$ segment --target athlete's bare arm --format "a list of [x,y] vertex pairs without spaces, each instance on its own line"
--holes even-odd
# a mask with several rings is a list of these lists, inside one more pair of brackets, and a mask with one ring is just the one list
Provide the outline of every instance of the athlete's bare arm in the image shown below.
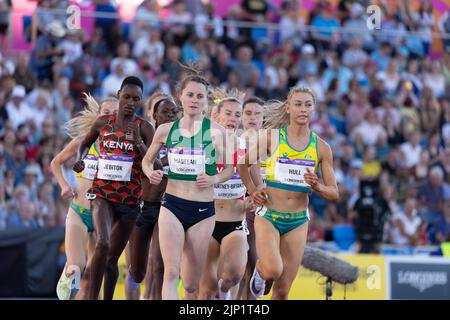
[[105,125],[109,115],[105,115],[98,118],[96,120],[88,133],[84,138],[81,143],[78,152],[78,161],[74,164],[73,168],[75,172],[80,172],[84,170],[84,164],[83,159],[87,154],[91,146],[97,139],[101,131]]
[[61,167],[65,162],[76,155],[80,145],[83,138],[81,137],[77,137],[71,141],[68,145],[53,158],[50,164],[53,173],[58,183],[61,188],[61,197],[65,199],[75,196],[75,192],[73,189],[65,179],[62,172]]
[[318,195],[329,201],[337,201],[339,197],[338,189],[335,178],[333,166],[333,157],[332,152],[330,146],[326,142],[319,138],[318,152],[319,156],[319,163],[321,163],[321,171],[323,180],[323,184],[319,182],[317,175],[309,170],[304,175],[305,180]]
[[252,197],[254,201],[257,205],[261,205],[267,200],[267,195],[264,190],[258,190],[250,175],[249,168],[251,166],[258,162],[261,158],[266,157],[270,152],[270,147],[272,139],[270,131],[261,131],[258,137],[258,142],[249,148],[246,153],[244,158],[240,162],[238,165],[239,174],[243,182],[247,188],[248,192]]

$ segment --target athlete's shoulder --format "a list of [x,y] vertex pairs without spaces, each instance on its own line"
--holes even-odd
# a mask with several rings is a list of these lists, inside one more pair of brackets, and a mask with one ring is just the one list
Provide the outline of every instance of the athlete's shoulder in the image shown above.
[[159,136],[160,137],[166,137],[168,136],[170,131],[172,127],[175,122],[170,122],[162,124],[157,127],[155,135]]
[[159,125],[157,130],[162,131],[166,131],[170,130],[175,122],[174,120],[173,122],[169,122]]
[[146,119],[142,117],[138,116],[136,116],[136,120],[134,120],[139,122],[141,127],[145,127],[154,129],[153,125]]

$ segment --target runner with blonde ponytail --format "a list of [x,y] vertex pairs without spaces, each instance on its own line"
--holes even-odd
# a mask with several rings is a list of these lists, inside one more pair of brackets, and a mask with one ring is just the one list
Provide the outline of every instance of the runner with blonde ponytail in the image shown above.
[[[255,218],[256,247],[258,260],[250,282],[250,290],[255,297],[262,297],[266,281],[274,281],[272,299],[288,299],[290,288],[298,272],[306,243],[309,217],[308,210],[309,192],[314,192],[329,201],[336,201],[339,195],[334,175],[331,147],[308,128],[316,103],[315,95],[309,88],[295,87],[290,90],[286,101],[270,103],[266,107],[265,131],[260,132],[257,144],[246,153],[245,160],[238,166],[240,175],[258,209]],[[261,158],[266,160],[266,188],[257,189],[250,177],[249,166]],[[322,182],[316,174],[320,163]]]
[[[65,131],[73,140],[51,161],[51,167],[61,189],[61,196],[66,199],[73,198],[68,211],[66,219],[65,238],[65,246],[67,261],[56,288],[58,298],[61,300],[67,300],[74,296],[76,290],[72,293],[72,288],[79,289],[77,286],[82,274],[88,271],[89,260],[93,253],[94,239],[92,217],[89,202],[86,196],[86,192],[92,185],[92,180],[96,173],[98,150],[97,142],[92,145],[85,160],[85,170],[77,175],[77,185],[73,186],[69,185],[62,172],[61,167],[64,163],[76,156],[78,150],[82,140],[89,130],[92,125],[99,116],[108,115],[117,112],[118,106],[118,100],[114,98],[110,98],[102,101],[100,107],[92,96],[85,94],[85,100],[86,104],[85,109],[81,111],[79,115],[67,122],[64,126]],[[87,285],[87,281],[82,281],[80,285]]]

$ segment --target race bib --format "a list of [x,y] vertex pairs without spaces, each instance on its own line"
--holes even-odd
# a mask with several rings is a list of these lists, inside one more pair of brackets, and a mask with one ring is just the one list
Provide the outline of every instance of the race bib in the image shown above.
[[97,173],[98,159],[95,155],[91,154],[88,154],[83,160],[85,168],[82,172],[82,177],[86,179],[93,180],[95,177]]
[[217,184],[214,185],[214,198],[223,200],[232,199],[239,199],[245,197],[246,192],[246,188],[239,175],[236,171],[230,180],[223,183]]
[[304,174],[309,167],[311,172],[314,172],[315,162],[314,160],[295,159],[283,158],[278,158],[275,167],[275,180],[280,183],[290,185],[306,187],[310,187],[311,186],[304,181]]
[[204,148],[175,147],[170,147],[168,157],[170,170],[174,173],[178,174],[187,175],[197,175],[205,172],[205,161]]
[[255,215],[264,216],[267,212],[267,207],[265,206],[261,206],[263,207],[259,207],[255,212]]
[[261,167],[260,170],[261,177],[264,183],[266,183],[266,169],[265,167]]
[[121,154],[116,155],[100,155],[98,162],[98,169],[97,178],[105,180],[124,181],[130,181],[132,168],[133,164],[133,157],[127,155]]

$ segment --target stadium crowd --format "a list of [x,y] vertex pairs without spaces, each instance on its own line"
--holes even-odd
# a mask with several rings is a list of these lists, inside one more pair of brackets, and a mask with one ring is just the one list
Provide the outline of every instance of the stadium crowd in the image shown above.
[[[66,9],[69,0],[40,0],[34,16],[36,40],[32,51],[12,55],[0,54],[0,230],[20,227],[35,228],[64,225],[68,202],[61,199],[59,189],[50,168],[50,162],[69,140],[62,130],[63,125],[83,108],[82,93],[88,91],[100,99],[115,95],[125,76],[134,75],[145,81],[144,98],[156,91],[172,94],[182,71],[178,61],[186,64],[195,63],[215,86],[245,90],[246,97],[255,96],[265,100],[285,98],[290,86],[301,85],[314,89],[318,102],[311,128],[333,148],[335,173],[341,197],[337,203],[329,203],[312,194],[310,206],[311,216],[308,241],[332,241],[335,225],[357,225],[359,214],[355,207],[361,191],[359,187],[361,181],[374,180],[379,182],[377,201],[383,204],[383,243],[415,246],[441,243],[450,238],[450,38],[442,39],[442,53],[432,53],[432,31],[450,34],[450,16],[448,12],[438,16],[430,1],[424,0],[415,11],[405,0],[388,5],[386,1],[375,1],[383,10],[381,32],[370,32],[366,26],[366,7],[370,1],[340,0],[336,6],[325,0],[316,1],[312,11],[302,11],[297,1],[285,1],[278,7],[264,0],[243,0],[240,5],[231,5],[225,17],[217,16],[213,3],[204,4],[198,0],[174,0],[169,8],[160,8],[155,0],[144,0],[137,10],[132,23],[126,25],[113,15],[119,11],[110,1],[92,1],[98,12],[111,14],[95,18],[95,30],[89,38],[82,29],[66,30],[65,25],[66,16],[50,9]],[[0,34],[6,33],[3,16],[11,12],[11,2],[0,0]],[[64,171],[67,180],[75,181],[70,161]],[[243,23],[276,23],[276,30],[265,24],[247,27]]]

